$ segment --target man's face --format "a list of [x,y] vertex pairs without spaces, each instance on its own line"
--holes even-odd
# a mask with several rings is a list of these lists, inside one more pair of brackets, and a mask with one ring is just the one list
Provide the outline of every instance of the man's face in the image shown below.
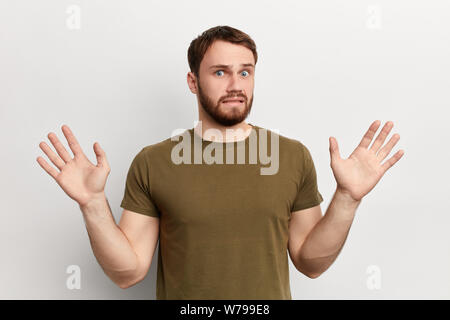
[[[197,80],[198,91],[197,94],[200,105],[210,117],[223,126],[232,126],[245,120],[250,112],[253,100],[254,78],[255,69],[254,66],[254,57],[252,51],[244,46],[230,43],[225,41],[217,40],[212,45],[206,52],[200,65],[199,76]],[[239,99],[239,102],[225,102],[230,99]]]

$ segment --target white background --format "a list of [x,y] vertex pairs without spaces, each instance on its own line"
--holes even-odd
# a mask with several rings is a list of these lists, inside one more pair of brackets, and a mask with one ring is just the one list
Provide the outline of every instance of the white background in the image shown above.
[[[328,137],[336,136],[343,157],[348,157],[374,120],[393,121],[394,127],[386,142],[396,132],[401,138],[389,157],[400,149],[406,150],[403,157],[362,201],[343,249],[334,264],[317,279],[310,279],[297,271],[290,262],[291,291],[294,299],[450,299],[449,173],[448,122],[450,71],[450,3],[446,1],[332,1],[55,1],[0,0],[0,145],[1,149],[0,192],[2,199],[0,243],[0,299],[155,299],[157,253],[145,280],[126,290],[120,289],[105,275],[93,255],[79,207],[36,162],[37,155],[46,157],[38,145],[42,141],[49,143],[47,133],[54,132],[68,146],[61,130],[62,123],[70,126],[90,159],[96,164],[92,145],[97,140],[105,150],[112,169],[105,189],[117,223],[123,210],[119,205],[123,196],[126,174],[132,159],[142,147],[167,139],[176,128],[192,128],[197,117],[197,104],[185,81],[188,69],[187,50],[191,40],[208,28],[219,25],[229,25],[248,33],[256,42],[258,54],[253,108],[247,121],[266,128],[279,130],[281,134],[302,141],[312,153],[318,176],[319,189],[323,196],[322,211],[326,211],[336,185],[330,165]],[[68,290],[66,268],[77,264],[81,269],[81,289]],[[71,4],[80,8],[80,29],[70,29]],[[379,288],[371,289],[368,283],[376,275],[366,272],[372,264],[379,268]]]

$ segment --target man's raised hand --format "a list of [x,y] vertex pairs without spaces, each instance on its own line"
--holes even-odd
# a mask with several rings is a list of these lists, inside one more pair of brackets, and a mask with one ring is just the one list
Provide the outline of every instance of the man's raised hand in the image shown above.
[[94,143],[93,147],[97,160],[97,166],[89,161],[71,130],[67,125],[63,125],[61,128],[70,148],[74,155],[74,159],[69,153],[53,132],[49,133],[48,137],[56,150],[57,154],[44,142],[40,142],[39,146],[56,167],[51,166],[44,158],[39,156],[36,160],[43,169],[51,176],[52,176],[68,196],[74,200],[81,206],[88,204],[92,200],[104,196],[104,189],[107,178],[111,170],[104,151],[100,146],[98,142]]
[[403,149],[396,152],[392,157],[381,163],[388,155],[399,140],[401,135],[395,133],[383,147],[382,146],[387,136],[393,127],[393,122],[388,120],[370,148],[369,147],[382,121],[376,120],[370,126],[368,130],[364,135],[360,143],[347,159],[341,158],[337,141],[335,137],[329,137],[330,147],[330,159],[331,165],[337,184],[337,189],[350,196],[353,200],[358,201],[362,199],[367,193],[371,191],[386,172],[390,168],[405,154]]

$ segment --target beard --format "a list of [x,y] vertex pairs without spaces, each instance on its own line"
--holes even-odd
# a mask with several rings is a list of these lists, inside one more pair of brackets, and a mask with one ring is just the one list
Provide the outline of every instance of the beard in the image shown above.
[[[247,118],[250,113],[253,101],[253,94],[249,102],[245,94],[239,93],[233,93],[221,99],[216,103],[203,92],[200,85],[200,81],[198,81],[198,95],[200,103],[203,109],[211,118],[221,125],[226,126],[232,126],[239,123],[243,121]],[[222,102],[226,100],[232,98],[241,98],[245,101],[241,105],[237,106],[228,106]]]

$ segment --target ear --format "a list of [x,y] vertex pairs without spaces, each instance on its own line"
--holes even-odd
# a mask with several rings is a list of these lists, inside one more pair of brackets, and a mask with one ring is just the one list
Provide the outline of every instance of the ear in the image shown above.
[[191,92],[195,94],[197,94],[197,79],[194,73],[190,72],[188,72],[187,75],[187,82]]

